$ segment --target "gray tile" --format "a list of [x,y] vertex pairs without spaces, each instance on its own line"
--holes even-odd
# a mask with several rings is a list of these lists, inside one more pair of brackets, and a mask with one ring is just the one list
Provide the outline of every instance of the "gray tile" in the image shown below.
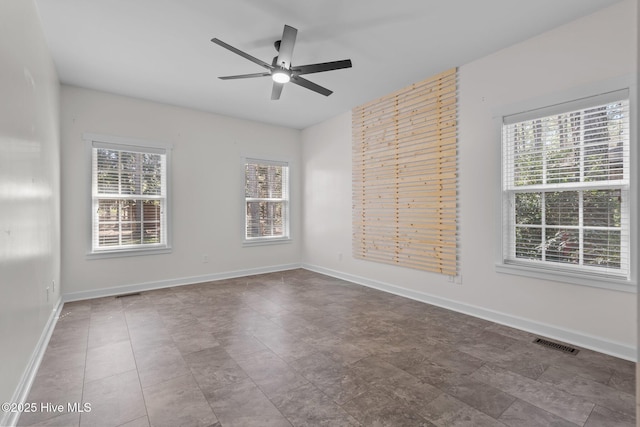
[[145,416],[135,420],[125,423],[117,427],[148,427],[150,426],[149,421],[147,416]]
[[575,396],[548,384],[541,383],[500,368],[485,365],[472,374],[473,378],[503,391],[522,400],[577,424],[581,425],[585,422],[595,405],[591,402]]
[[324,371],[347,368],[347,365],[342,362],[333,358],[328,354],[317,351],[313,353],[289,362],[289,364],[297,370],[304,373],[316,373],[320,374]]
[[526,344],[518,343],[506,349],[502,349],[482,342],[472,342],[468,341],[460,346],[460,350],[484,361],[489,362],[493,365],[532,379],[537,379],[550,365],[554,359],[544,358],[531,354],[531,350]]
[[152,306],[146,303],[143,307],[134,309],[124,309],[125,320],[129,331],[130,339],[138,338],[138,335],[147,334],[151,334],[154,332],[162,332],[167,333],[167,329],[159,315]]
[[209,427],[288,427],[292,427],[292,424],[285,418],[281,415],[275,415],[263,414],[265,415],[247,416],[239,416],[227,419],[223,424],[213,425]]
[[94,426],[115,427],[146,415],[146,410],[138,375],[136,369],[127,372],[85,383],[83,398],[83,403],[91,405],[90,410],[81,414],[81,427],[88,426]]
[[33,412],[23,413],[20,418],[21,425],[29,425],[44,421],[61,415],[61,411],[55,411],[49,410],[50,406],[46,406],[49,403],[56,406],[61,405],[64,407],[62,413],[66,413],[68,403],[80,402],[82,397],[83,377],[83,367],[79,368],[74,367],[69,369],[46,369],[39,371],[34,380],[33,384],[26,402],[37,403],[37,411]]
[[504,424],[491,417],[469,406],[448,394],[444,393],[428,404],[418,410],[423,417],[438,426],[481,427],[496,427]]
[[129,334],[127,325],[124,314],[121,311],[114,315],[104,315],[106,314],[92,316],[88,337],[88,348],[99,347],[108,344],[113,344],[117,342],[129,340]]
[[600,406],[596,405],[589,418],[583,427],[600,427],[604,426],[609,427],[636,427],[636,421],[634,416],[626,414],[622,414]]
[[152,385],[143,389],[150,424],[156,427],[172,427],[179,426],[208,427],[218,422],[217,418],[192,376],[189,374],[184,376],[171,379],[165,382]]
[[243,295],[243,303],[250,307],[258,313],[264,315],[269,315],[276,314],[281,312],[286,309],[277,303],[273,302],[258,294],[253,292],[245,292]]
[[498,418],[516,399],[516,398],[498,389],[474,379],[466,375],[453,374],[444,377],[442,383],[436,385],[437,387],[452,396],[474,408],[479,410],[494,418]]
[[145,416],[126,423],[119,426],[117,427],[150,427],[149,421],[147,416]]
[[365,392],[371,388],[370,384],[362,379],[351,370],[347,369],[336,374],[329,374],[316,378],[311,382],[314,384],[337,403],[341,405]]
[[560,363],[564,360],[572,361],[575,360],[575,356],[563,353],[555,349],[546,347],[532,342],[518,342],[508,349],[507,352],[515,356],[519,355],[537,360],[541,363],[548,365],[555,363]]
[[[83,368],[74,368],[46,370],[38,373],[35,379],[28,398],[28,402],[52,402],[57,403],[62,402],[61,398],[72,397],[77,402],[81,396],[83,380]],[[57,400],[49,400],[54,396]]]
[[340,338],[331,337],[327,338],[314,340],[312,344],[315,348],[324,353],[330,355],[333,359],[345,364],[352,364],[364,358],[369,357],[372,353],[366,348],[352,344],[348,338]]
[[79,347],[71,346],[66,346],[64,347],[48,347],[46,351],[40,366],[41,372],[50,372],[52,373],[59,370],[64,370],[73,369],[84,370],[86,359],[86,346]]
[[217,348],[212,348],[189,354],[185,356],[185,360],[192,374],[207,398],[216,390],[244,380],[248,378],[246,374],[233,358],[230,357],[223,349]]
[[162,309],[158,308],[159,313],[163,323],[170,332],[193,324],[197,322],[197,318],[195,317],[189,312],[182,307],[174,307],[170,305]]
[[349,366],[351,370],[364,381],[373,386],[374,385],[386,384],[395,381],[395,380],[409,376],[405,371],[375,356],[369,356]]
[[417,413],[418,408],[413,408],[405,404],[396,396],[390,393],[386,390],[374,387],[343,405],[343,409],[356,419],[364,426],[432,426],[434,425]]
[[557,359],[550,364],[555,368],[558,368],[565,372],[604,384],[608,384],[615,372],[611,367],[594,363],[589,360],[563,355],[564,357]]
[[284,393],[308,383],[306,379],[300,375],[290,366],[272,352],[268,350],[263,350],[241,358],[236,358],[238,364],[259,387],[268,396]]
[[237,330],[241,330],[249,334],[254,330],[258,330],[264,327],[264,325],[269,323],[269,319],[259,314],[247,307],[238,307],[235,313],[231,316],[226,316],[227,324],[226,322],[227,327],[232,327]]
[[618,371],[614,371],[608,383],[609,386],[618,390],[631,394],[635,394],[636,390],[636,378],[635,374],[622,373]]
[[326,354],[318,352],[306,357],[300,358],[290,364],[304,377],[340,405],[367,391],[372,385],[363,378],[354,370],[340,362],[336,361]]
[[80,413],[67,413],[60,415],[38,422],[34,424],[23,424],[23,417],[20,418],[18,425],[20,426],[24,426],[28,425],[32,427],[79,427],[80,423]]
[[91,323],[107,323],[113,320],[120,319],[124,319],[124,309],[120,301],[117,301],[117,304],[106,305],[96,306],[92,307],[91,311],[90,320]]
[[168,331],[164,327],[154,325],[147,328],[138,327],[129,329],[130,333],[130,342],[135,354],[137,352],[141,352],[149,348],[157,347],[162,345],[175,347],[175,344]]
[[442,382],[444,377],[451,375],[453,372],[431,361],[428,356],[422,353],[417,349],[412,349],[406,350],[404,349],[397,352],[391,352],[384,354],[377,354],[378,357],[396,366],[405,371],[434,385]]
[[143,388],[178,377],[190,374],[186,364],[182,356],[172,342],[168,344],[163,343],[158,345],[152,345],[138,349],[134,347],[134,354],[141,382]]
[[65,303],[58,318],[56,327],[63,327],[69,324],[73,324],[78,321],[82,321],[84,322],[89,320],[91,315],[92,307],[91,303],[87,301],[79,301],[77,302]]
[[577,427],[578,425],[543,410],[537,407],[517,399],[499,418],[500,421],[509,426],[516,427]]
[[578,359],[587,361],[593,364],[608,368],[612,370],[631,375],[633,375],[635,371],[635,367],[633,362],[611,356],[582,348],[580,352],[576,357]]
[[86,303],[90,305],[92,318],[95,313],[112,313],[116,311],[121,310],[123,305],[123,299],[117,298],[112,296],[108,297],[97,298],[90,300],[77,302],[80,303]]
[[472,334],[468,334],[459,342],[460,344],[475,343],[480,342],[498,349],[505,350],[513,346],[518,340],[496,332],[489,330],[486,328]]
[[396,377],[380,384],[376,387],[392,394],[404,404],[411,407],[416,408],[420,407],[434,400],[443,393],[440,390],[423,380],[412,376],[408,374]]
[[243,334],[239,335],[234,335],[224,338],[218,337],[220,343],[227,353],[233,357],[244,357],[260,351],[267,350],[267,347],[264,345],[254,337],[248,334]]
[[290,426],[289,422],[255,384],[250,379],[246,379],[215,390],[207,396],[207,400],[223,426],[231,425],[235,426],[250,425],[258,426],[262,424],[269,426]]
[[62,348],[72,348],[79,352],[87,348],[87,339],[89,332],[89,318],[86,319],[76,320],[65,323],[61,323],[57,324],[50,338],[47,349],[53,351]]
[[207,330],[200,322],[196,321],[171,329],[171,336],[178,350],[184,355],[210,348],[219,347],[220,344],[212,333]]
[[287,392],[277,394],[270,398],[274,404],[287,419],[295,426],[357,426],[359,423],[328,397],[314,386],[312,384],[306,383],[297,388],[288,390]]
[[99,347],[91,348],[87,351],[85,374],[85,383],[89,382],[132,370],[136,370],[136,365],[130,343],[127,339],[127,341],[117,341],[111,344],[103,345]]
[[282,312],[268,317],[268,319],[283,328],[288,333],[295,337],[302,339],[312,338],[323,330],[319,327],[301,317],[290,312]]
[[453,349],[439,349],[445,346],[441,346],[425,355],[427,360],[455,373],[468,374],[473,372],[485,363],[483,360]]
[[578,376],[555,367],[550,367],[539,379],[539,381],[552,385],[559,389],[578,397],[615,411],[631,415],[635,414],[636,399],[634,395],[617,390],[592,380]]
[[278,327],[278,329],[272,329],[269,331],[265,331],[253,332],[254,337],[276,354],[286,361],[291,361],[314,353],[316,350],[311,344],[300,338],[295,337]]

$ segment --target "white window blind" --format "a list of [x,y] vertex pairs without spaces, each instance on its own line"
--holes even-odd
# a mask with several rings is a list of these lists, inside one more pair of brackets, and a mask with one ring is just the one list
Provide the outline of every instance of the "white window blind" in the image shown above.
[[630,136],[628,91],[620,91],[503,118],[503,199],[505,232],[503,243],[504,262],[565,271],[630,279],[630,251],[629,154]]
[[451,275],[455,275],[457,269],[457,71],[453,69],[356,108],[352,111],[353,153],[353,251],[356,258]]
[[250,242],[289,239],[289,168],[288,163],[256,159],[245,159],[244,165],[245,181],[245,241]]
[[94,253],[102,252],[162,248],[167,247],[167,225],[166,208],[167,202],[166,179],[167,157],[165,149],[92,142],[92,249]]

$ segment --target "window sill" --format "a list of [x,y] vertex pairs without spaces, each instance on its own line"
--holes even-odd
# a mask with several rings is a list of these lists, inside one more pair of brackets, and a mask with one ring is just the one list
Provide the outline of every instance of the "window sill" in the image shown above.
[[152,255],[161,254],[171,253],[173,248],[166,246],[151,248],[144,248],[108,250],[104,250],[92,252],[86,254],[86,258],[91,260],[95,259],[118,258],[123,257]]
[[242,244],[243,247],[261,246],[265,245],[284,244],[290,243],[293,241],[289,236],[285,238],[261,238],[249,240],[244,240]]
[[633,293],[637,293],[637,284],[635,281],[610,277],[594,275],[590,275],[585,273],[577,273],[560,270],[547,269],[524,265],[499,263],[495,266],[497,273],[509,274],[559,282],[570,283],[580,285]]

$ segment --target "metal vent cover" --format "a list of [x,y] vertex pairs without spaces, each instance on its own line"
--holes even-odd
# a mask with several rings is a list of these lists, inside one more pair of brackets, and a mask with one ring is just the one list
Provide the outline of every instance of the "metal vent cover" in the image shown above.
[[533,342],[537,344],[569,354],[574,355],[578,354],[579,350],[575,348],[562,344],[550,341],[540,338],[536,338]]

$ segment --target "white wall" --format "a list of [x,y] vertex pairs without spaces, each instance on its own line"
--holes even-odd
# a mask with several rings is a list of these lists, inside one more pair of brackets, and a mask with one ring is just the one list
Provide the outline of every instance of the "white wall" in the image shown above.
[[[80,299],[108,293],[116,293],[141,287],[203,281],[220,277],[231,272],[255,272],[299,263],[301,246],[300,218],[300,131],[252,122],[161,104],[63,85],[61,97],[62,119],[62,277],[66,299]],[[171,191],[173,253],[106,259],[87,259],[90,230],[90,168],[82,135],[87,132],[173,144]],[[243,225],[243,181],[241,155],[291,160],[292,204],[292,243],[255,247],[242,247]],[[203,254],[208,254],[208,263],[203,262]]]
[[[60,278],[59,261],[60,228],[59,219],[59,86],[55,68],[45,43],[35,5],[32,1],[18,0],[3,0],[0,4],[0,108],[0,349],[0,402],[15,401],[26,381],[24,377],[37,352],[37,346],[59,300]],[[0,413],[0,425],[4,425],[8,414]],[[55,292],[51,281],[56,283]]]
[[636,0],[628,0],[514,46],[459,67],[459,155],[460,259],[462,284],[452,284],[443,276],[353,259],[351,255],[351,115],[347,113],[303,131],[303,216],[304,238],[303,263],[318,270],[442,305],[625,357],[634,359],[636,343],[636,298],[634,294],[495,273],[495,249],[499,234],[494,219],[501,214],[496,204],[499,175],[499,136],[494,118],[496,111],[542,97],[550,97],[586,85],[595,85],[623,76],[630,77],[636,73]]

